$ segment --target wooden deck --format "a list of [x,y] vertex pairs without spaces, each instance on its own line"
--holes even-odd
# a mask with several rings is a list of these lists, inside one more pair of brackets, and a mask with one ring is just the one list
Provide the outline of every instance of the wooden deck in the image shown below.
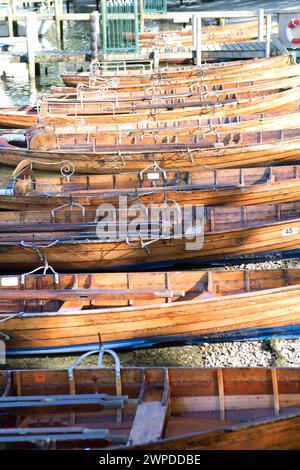
[[[261,58],[265,57],[265,43],[258,41],[252,41],[250,42],[235,43],[229,44],[215,43],[202,46],[202,58],[206,60],[211,59],[218,60],[229,59],[227,60],[238,59],[246,59]],[[88,48],[84,50],[60,50],[38,51],[35,54],[35,61],[39,63],[55,62],[90,61],[91,52]],[[192,47],[166,47],[159,51],[159,58],[161,62],[172,59],[177,60],[191,60],[194,56],[195,52]],[[153,58],[153,48],[146,48],[138,51],[134,51],[126,53],[126,60],[145,60]],[[6,54],[11,57],[12,62],[28,62],[28,57],[26,53],[17,52],[3,52],[2,55]],[[100,51],[99,58],[107,60],[124,60],[124,53],[113,52],[104,54]],[[271,51],[271,55],[279,55],[283,52],[276,44],[272,43]]]

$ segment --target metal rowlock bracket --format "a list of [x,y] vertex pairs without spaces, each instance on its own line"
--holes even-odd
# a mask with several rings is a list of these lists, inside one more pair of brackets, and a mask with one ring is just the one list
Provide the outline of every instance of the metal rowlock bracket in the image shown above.
[[143,174],[148,172],[146,171],[152,168],[154,172],[158,171],[158,172],[162,173],[164,181],[165,180],[167,179],[167,171],[159,166],[155,159],[153,163],[142,170],[140,171],[139,176],[140,180],[144,181],[143,180]]
[[[191,163],[195,164],[194,163],[194,159],[192,154],[192,150],[187,147],[187,153],[191,161]],[[198,149],[193,149],[193,151],[197,150]]]
[[[98,358],[97,365],[98,369],[103,367],[103,357],[105,353],[110,355],[114,361],[115,378],[116,386],[116,395],[122,395],[122,391],[121,372],[120,360],[117,354],[111,349],[106,348],[100,343],[100,348],[96,350],[89,351],[80,356],[68,369],[68,376],[70,389],[70,393],[74,394],[76,392],[75,387],[74,375],[74,371],[81,362],[85,358],[98,353]],[[122,421],[122,414],[121,410],[118,410],[117,415],[117,421]]]
[[65,204],[58,207],[52,209],[51,212],[51,216],[54,217],[55,217],[55,213],[56,211],[67,207],[71,207],[71,208],[76,206],[81,208],[81,213],[83,218],[84,218],[86,214],[86,210],[84,206],[78,203],[73,202],[73,200],[70,200],[70,203]]
[[116,153],[121,160],[123,166],[127,165],[126,164],[124,156],[121,152],[118,145],[117,146],[116,145],[117,149]]
[[50,271],[54,276],[54,280],[57,285],[59,284],[59,275],[54,269],[51,265],[49,265],[45,255],[45,264],[34,269],[34,270],[21,274],[20,279],[20,283],[23,288],[25,285],[26,277],[33,274],[38,272],[38,271],[42,270],[42,274],[43,276],[47,274],[47,271]]
[[21,246],[24,248],[28,248],[33,250],[36,254],[42,263],[45,265],[47,264],[46,254],[43,252],[41,252],[41,249],[48,248],[56,245],[59,244],[59,240],[56,240],[49,244],[45,245],[40,245],[33,243],[26,242],[22,240],[20,243],[20,247]]

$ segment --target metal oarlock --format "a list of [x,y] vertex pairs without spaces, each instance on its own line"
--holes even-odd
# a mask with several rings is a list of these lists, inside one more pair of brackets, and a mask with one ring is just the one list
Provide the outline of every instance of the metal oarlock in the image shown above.
[[81,208],[81,212],[82,218],[84,218],[86,214],[86,210],[84,206],[78,203],[74,203],[72,199],[70,202],[70,203],[65,204],[58,207],[52,209],[51,211],[51,215],[54,219],[55,215],[55,213],[56,211],[67,207],[71,207],[71,208],[75,207],[79,207]]
[[[98,368],[103,368],[103,357],[105,353],[110,355],[114,361],[115,378],[116,388],[116,396],[122,396],[122,390],[121,373],[120,360],[117,354],[111,349],[105,348],[100,342],[99,349],[89,351],[80,356],[68,369],[68,376],[70,393],[73,394],[76,392],[75,385],[74,371],[83,359],[92,355],[98,354],[98,358],[97,365]],[[117,410],[117,421],[122,421],[122,410]]]
[[167,194],[167,188],[164,188],[163,201],[165,207],[167,206],[168,202],[173,203],[178,213],[181,213],[181,208],[179,204],[173,199],[168,197]]
[[[187,153],[191,161],[191,163],[195,164],[194,163],[194,159],[192,154],[192,150],[187,147]],[[197,150],[198,149],[194,149],[193,151]]]
[[34,269],[34,270],[21,274],[20,278],[20,282],[21,286],[25,286],[26,277],[38,272],[38,271],[42,270],[42,274],[43,276],[47,274],[47,271],[50,271],[54,276],[54,280],[57,285],[59,284],[59,275],[54,269],[51,265],[49,265],[47,260],[45,256],[45,264]]
[[126,244],[131,247],[140,249],[140,248],[145,250],[148,255],[151,254],[151,250],[147,247],[163,238],[161,236],[155,239],[150,240],[146,242],[144,242],[140,235],[140,241],[136,243],[132,243],[129,239],[128,235],[125,239]]
[[142,142],[146,137],[152,137],[155,143],[157,143],[158,136],[156,131],[153,131],[149,132],[143,132],[140,139],[141,139]]
[[33,250],[36,254],[43,265],[47,264],[46,254],[43,252],[41,252],[41,249],[48,248],[57,245],[59,242],[59,240],[56,240],[46,245],[39,245],[33,242],[33,243],[26,242],[22,240],[20,243],[20,247],[21,246],[24,248],[28,248]]
[[70,380],[73,380],[74,376],[74,371],[82,361],[83,360],[87,357],[88,357],[92,355],[98,354],[97,367],[102,369],[103,365],[103,357],[105,353],[109,354],[114,360],[115,368],[115,374],[116,378],[120,379],[121,375],[120,368],[120,360],[117,354],[113,350],[106,348],[101,344],[99,348],[91,351],[86,352],[76,359],[73,363],[68,369],[68,376]]
[[126,164],[124,156],[121,152],[117,144],[116,148],[117,147],[116,155],[120,158],[123,166],[127,165]]
[[[163,175],[163,179],[166,180],[167,178],[167,171],[159,166],[155,159],[154,162],[148,166],[144,169],[140,171],[139,176],[140,180],[144,181],[143,180],[143,175],[148,172],[148,170],[152,168],[154,172],[159,172]],[[151,173],[150,171],[149,173]]]

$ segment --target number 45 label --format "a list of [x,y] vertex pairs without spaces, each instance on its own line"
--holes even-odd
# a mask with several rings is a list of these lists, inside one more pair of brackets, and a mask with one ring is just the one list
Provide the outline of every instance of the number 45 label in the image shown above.
[[289,227],[287,228],[282,230],[282,235],[284,236],[288,236],[298,234],[298,227]]

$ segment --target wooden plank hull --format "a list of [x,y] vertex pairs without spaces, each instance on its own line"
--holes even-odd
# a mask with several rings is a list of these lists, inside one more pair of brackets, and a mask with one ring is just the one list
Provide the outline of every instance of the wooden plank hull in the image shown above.
[[248,81],[235,83],[231,83],[225,82],[216,86],[212,83],[201,84],[201,82],[182,84],[178,83],[178,90],[175,83],[169,88],[162,86],[162,88],[155,86],[147,90],[123,91],[112,90],[112,92],[104,96],[101,95],[101,87],[93,86],[76,89],[72,87],[52,87],[49,101],[58,101],[62,99],[75,100],[79,98],[82,100],[102,99],[102,102],[139,102],[144,103],[161,101],[159,99],[171,99],[178,100],[192,97],[194,95],[200,95],[203,100],[207,100],[209,96],[213,100],[218,98],[223,95],[232,95],[236,93],[254,93],[258,90],[271,90],[275,88],[286,88],[292,86],[298,86],[298,78],[300,69],[299,65],[283,67],[277,74],[277,78],[269,77],[262,75],[262,79],[258,79],[249,83]]
[[[297,130],[300,126],[300,113],[292,108],[287,115],[285,110],[273,113],[269,113],[263,117],[261,113],[224,118],[204,116],[204,118],[174,121],[156,125],[148,122],[148,126],[139,126],[122,124],[109,127],[104,124],[96,125],[90,124],[77,126],[59,125],[53,129],[52,125],[48,125],[25,132],[29,142],[29,149],[44,151],[63,150],[68,151],[79,148],[90,148],[93,144],[93,151],[97,152],[104,148],[112,150],[117,146],[120,150],[134,148],[142,149],[150,145],[154,150],[162,148],[167,144],[174,143],[174,148],[183,144],[191,146],[197,141],[199,149],[210,148],[215,144],[227,146],[234,146],[241,139],[244,145],[251,143],[259,143],[289,135],[297,136]],[[276,135],[276,131],[281,132]]]
[[187,106],[184,108],[177,108],[171,104],[172,109],[167,111],[156,109],[152,112],[152,109],[139,110],[142,112],[136,113],[115,114],[111,113],[106,115],[92,114],[82,114],[66,116],[67,115],[47,115],[43,118],[45,122],[58,122],[56,123],[72,122],[76,123],[79,116],[84,116],[85,122],[90,123],[118,123],[129,122],[136,123],[145,120],[154,119],[154,121],[167,121],[193,117],[197,118],[201,115],[205,115],[210,114],[210,117],[227,116],[235,116],[241,114],[247,114],[259,112],[273,111],[290,110],[295,108],[295,103],[300,97],[300,91],[297,87],[293,89],[272,94],[262,97],[257,97],[250,99],[244,99],[230,103],[221,104],[215,103],[206,106],[196,105]]
[[67,114],[65,115],[102,114],[113,114],[138,113],[143,113],[147,107],[153,112],[158,112],[165,111],[173,107],[183,109],[197,103],[207,106],[213,103],[228,103],[232,101],[254,98],[260,96],[266,96],[286,90],[299,85],[299,79],[298,76],[280,80],[276,80],[266,83],[240,87],[227,90],[215,91],[203,93],[203,91],[173,94],[163,94],[128,97],[120,95],[114,96],[112,94],[104,98],[100,95],[90,98],[86,98],[78,93],[78,96],[72,96],[66,95],[61,98],[53,96],[45,97],[40,108],[41,117],[46,116],[49,114],[55,115]]
[[[199,118],[199,116],[209,114],[215,117],[234,116],[240,114],[248,114],[258,112],[265,112],[269,110],[290,110],[295,108],[295,104],[300,96],[300,92],[297,87],[277,93],[271,94],[261,97],[255,97],[251,99],[244,98],[239,101],[234,101],[227,103],[186,103],[184,108],[172,103],[169,107],[160,109],[160,107],[135,109],[133,113],[113,113],[112,110],[107,110],[105,114],[97,113],[87,114],[82,108],[72,110],[77,114],[64,114],[66,110],[63,108],[61,114],[46,114],[42,117],[45,122],[62,123],[76,123],[80,117],[84,116],[85,123],[137,123],[143,120],[165,121],[176,120],[186,118]],[[14,128],[21,127],[29,127],[35,124],[38,116],[34,114],[29,114],[23,111],[17,111],[3,110],[0,114],[0,124]]]
[[300,417],[299,414],[292,414],[286,413],[286,416],[275,417],[267,420],[258,420],[248,424],[240,425],[226,426],[222,429],[209,431],[203,431],[198,434],[188,435],[175,438],[166,439],[162,441],[146,445],[133,446],[129,446],[128,451],[139,450],[149,450],[153,451],[174,450],[178,451],[187,450],[269,450],[299,450]]
[[[295,448],[299,440],[299,369],[241,368],[219,368],[121,368],[119,381],[115,376],[115,369],[99,368],[86,369],[74,367],[70,370],[16,370],[0,372],[1,405],[2,417],[0,431],[0,445],[5,449],[48,447],[51,437],[51,449],[78,448],[103,448],[124,450],[129,449],[172,449],[215,448],[244,448],[248,435],[248,448],[282,449]],[[76,406],[76,424],[72,418],[72,409]],[[93,433],[101,431],[102,436],[97,438]],[[37,410],[41,419],[37,428]]]
[[211,77],[218,76],[229,76],[234,74],[238,75],[245,71],[246,73],[252,70],[258,71],[263,69],[274,68],[278,66],[290,64],[290,58],[287,56],[280,56],[267,59],[262,59],[227,63],[226,65],[214,64],[203,67],[194,66],[180,69],[176,68],[157,69],[153,71],[129,72],[110,73],[104,74],[100,72],[93,73],[70,73],[62,74],[61,77],[65,84],[69,86],[75,86],[78,84],[88,84],[91,77],[108,79],[117,77],[123,85],[134,82],[141,84],[152,85],[151,81],[164,78],[173,79],[199,77],[207,75]]
[[10,338],[7,342],[8,353],[47,353],[93,349],[97,344],[99,332],[103,342],[109,346],[125,348],[145,346],[155,344],[194,342],[222,339],[222,335],[230,340],[230,333],[239,332],[241,338],[255,331],[257,338],[264,336],[266,328],[274,332],[300,324],[299,286],[283,288],[225,297],[215,299],[211,298],[192,301],[180,301],[167,304],[117,308],[103,308],[99,310],[75,310],[71,313],[26,313],[1,323],[1,331]]
[[0,160],[3,164],[15,167],[27,158],[32,161],[33,168],[50,171],[57,171],[60,167],[62,162],[70,161],[74,166],[76,173],[106,174],[145,170],[154,161],[158,163],[160,167],[166,170],[178,170],[208,168],[212,169],[233,168],[247,168],[257,166],[275,165],[295,162],[299,159],[300,139],[283,139],[274,142],[252,145],[242,145],[238,147],[206,149],[197,150],[197,146],[190,147],[191,152],[187,149],[166,151],[152,150],[145,152],[139,151],[132,152],[127,151],[122,154],[123,159],[115,152],[88,152],[83,149],[79,152],[57,151],[48,152],[20,149],[10,146],[0,147]]
[[[34,210],[57,207],[69,203],[71,196],[73,201],[86,207],[97,207],[101,204],[106,203],[112,204],[118,209],[121,196],[127,196],[129,205],[135,203],[138,195],[140,203],[147,205],[160,203],[164,197],[170,198],[182,206],[186,204],[215,206],[219,205],[244,206],[271,202],[276,203],[290,202],[300,200],[300,170],[298,166],[292,167],[272,167],[239,171],[225,172],[221,170],[211,171],[206,170],[182,174],[182,181],[178,173],[178,186],[173,185],[176,181],[176,175],[174,175],[174,183],[168,184],[163,181],[155,180],[156,187],[151,187],[151,180],[147,180],[149,185],[141,188],[140,176],[136,174],[136,181],[128,175],[119,174],[123,181],[121,189],[113,189],[114,178],[110,174],[112,184],[111,188],[101,189],[101,179],[99,178],[99,189],[82,189],[92,184],[89,177],[75,178],[78,182],[78,190],[75,182],[71,181],[70,188],[62,186],[60,181],[52,180],[35,179],[35,185],[38,189],[34,190],[32,182],[25,180],[17,183],[14,195],[0,194],[0,208],[14,210]],[[127,189],[124,183],[127,176]],[[161,196],[163,191],[166,196]]]
[[[111,89],[118,92],[118,96],[124,96],[133,98],[144,96],[148,93],[155,98],[156,94],[161,92],[164,94],[189,93],[197,90],[204,93],[216,90],[227,90],[241,88],[252,86],[258,86],[269,83],[273,83],[284,78],[297,77],[299,74],[299,65],[283,65],[274,71],[269,70],[263,71],[257,71],[255,79],[251,78],[249,73],[244,73],[239,76],[231,77],[223,77],[222,83],[217,77],[210,81],[209,77],[204,76],[201,81],[197,78],[193,79],[171,81],[166,79],[160,79],[149,89],[141,84],[123,85],[110,83]],[[55,86],[51,88],[51,93],[53,97],[60,95],[70,95],[77,96],[77,89],[73,87],[57,87]],[[79,95],[87,98],[99,95],[99,87],[101,89],[101,84],[92,85],[83,89],[78,90]]]
[[[218,259],[223,261],[243,255],[255,255],[260,256],[265,253],[294,251],[299,249],[300,229],[299,205],[293,204],[206,208],[205,224],[201,225],[201,216],[199,221],[194,220],[198,227],[198,235],[188,235],[185,228],[182,235],[182,224],[166,225],[153,235],[154,224],[149,233],[149,219],[143,219],[146,229],[137,235],[126,238],[132,219],[117,221],[115,238],[104,236],[105,218],[103,226],[94,221],[95,211],[86,212],[83,221],[81,212],[68,211],[61,213],[58,220],[53,219],[53,215],[47,212],[3,213],[1,219],[0,246],[0,270],[21,271],[38,267],[44,255],[50,264],[56,269],[63,271],[69,270],[91,270],[151,265],[156,266],[162,263],[173,265],[186,261],[206,263]],[[147,249],[143,242],[151,242]],[[173,229],[176,235],[171,234]],[[36,250],[35,246],[42,248]],[[119,230],[122,230],[119,238]],[[60,253],[64,253],[63,259]]]

